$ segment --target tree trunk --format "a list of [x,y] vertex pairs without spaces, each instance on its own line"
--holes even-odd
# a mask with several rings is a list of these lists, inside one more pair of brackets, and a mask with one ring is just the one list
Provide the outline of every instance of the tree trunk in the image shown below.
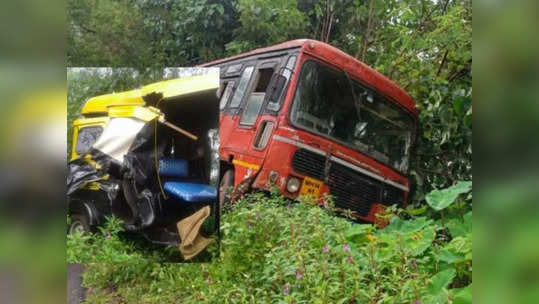
[[363,35],[362,42],[361,55],[360,60],[364,62],[365,60],[366,55],[366,51],[368,47],[368,41],[370,37],[370,33],[372,29],[373,22],[374,16],[373,12],[374,10],[375,0],[371,0],[369,6],[369,13],[368,17],[367,28]]

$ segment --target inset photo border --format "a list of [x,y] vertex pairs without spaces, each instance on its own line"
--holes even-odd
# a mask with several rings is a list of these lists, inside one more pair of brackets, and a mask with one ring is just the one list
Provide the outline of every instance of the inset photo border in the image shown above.
[[68,107],[67,149],[68,161],[67,183],[68,225],[67,254],[68,263],[98,263],[104,260],[122,262],[143,257],[159,262],[206,262],[219,255],[219,205],[218,201],[219,167],[219,95],[220,89],[219,68],[167,68],[142,72],[128,68],[93,68],[77,67],[67,69]]

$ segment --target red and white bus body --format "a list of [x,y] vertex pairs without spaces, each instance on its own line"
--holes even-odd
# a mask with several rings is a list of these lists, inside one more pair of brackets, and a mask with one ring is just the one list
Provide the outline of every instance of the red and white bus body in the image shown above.
[[[361,86],[366,94],[373,94],[392,104],[406,122],[397,124],[401,133],[408,132],[405,156],[409,157],[411,146],[414,142],[418,111],[412,98],[403,90],[384,76],[351,56],[327,44],[313,40],[302,39],[287,42],[204,64],[203,66],[221,67],[220,154],[222,173],[228,169],[234,169],[234,186],[255,175],[251,188],[268,190],[275,185],[286,198],[295,199],[301,194],[311,194],[319,198],[327,194],[332,194],[337,209],[354,211],[354,216],[363,221],[374,222],[376,213],[393,204],[405,207],[408,198],[410,183],[407,174],[407,164],[399,170],[379,159],[389,159],[379,153],[374,157],[352,145],[332,137],[328,122],[308,113],[301,114],[305,119],[300,121],[294,113],[293,103],[303,67],[309,62],[309,69],[320,71],[325,75],[343,73],[350,82],[351,91],[356,92],[356,84]],[[286,81],[278,100],[268,100],[266,96],[274,86],[274,74],[281,74]],[[360,106],[358,112],[370,115],[373,111]],[[342,76],[335,76],[340,85],[345,85]],[[352,107],[348,104],[341,112],[351,111]],[[293,178],[299,180],[299,189],[294,192],[296,182]],[[341,134],[339,138],[350,138]],[[353,139],[359,145],[360,140]],[[310,108],[317,107],[311,103]],[[322,126],[317,125],[318,120]]]

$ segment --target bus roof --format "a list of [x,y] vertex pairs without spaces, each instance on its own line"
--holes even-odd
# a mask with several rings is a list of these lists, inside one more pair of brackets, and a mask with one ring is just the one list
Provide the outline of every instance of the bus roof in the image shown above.
[[340,50],[328,44],[316,40],[306,39],[298,39],[285,42],[264,48],[260,48],[244,53],[230,57],[209,62],[201,65],[202,67],[211,66],[246,57],[259,54],[288,49],[299,48],[304,52],[336,65],[343,69],[350,75],[367,85],[373,88],[378,92],[396,101],[413,114],[417,116],[418,112],[415,103],[409,94],[388,78],[362,62]]

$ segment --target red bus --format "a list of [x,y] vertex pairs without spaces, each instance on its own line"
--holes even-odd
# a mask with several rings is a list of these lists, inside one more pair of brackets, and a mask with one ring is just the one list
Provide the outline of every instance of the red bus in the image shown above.
[[225,190],[233,185],[236,190],[278,188],[281,194],[290,199],[306,194],[319,198],[328,193],[333,197],[337,210],[351,210],[357,219],[374,222],[376,213],[391,205],[405,206],[409,195],[410,183],[407,176],[410,151],[415,141],[418,111],[412,98],[394,83],[362,62],[332,46],[315,40],[299,39],[248,52],[235,56],[207,63],[201,66],[220,68],[221,87],[220,100],[220,150],[221,173],[220,200],[226,200]]

